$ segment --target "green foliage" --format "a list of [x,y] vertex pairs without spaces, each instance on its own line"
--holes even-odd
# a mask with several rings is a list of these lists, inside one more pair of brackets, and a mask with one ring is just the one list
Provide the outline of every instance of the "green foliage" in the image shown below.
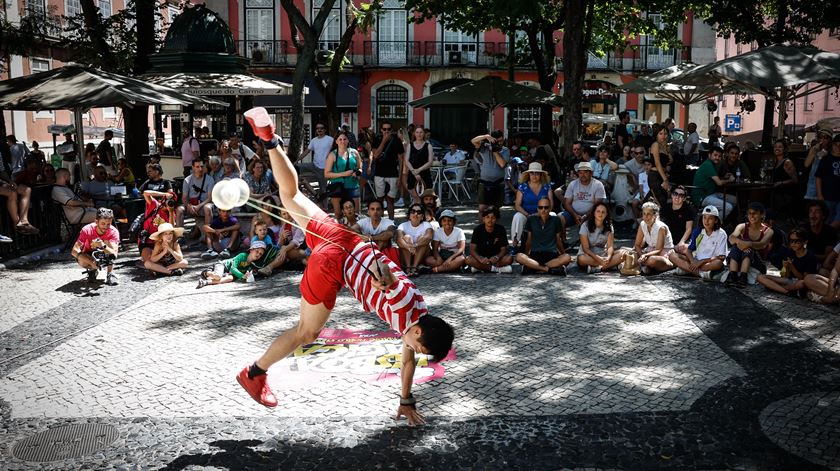
[[51,38],[59,36],[61,18],[54,14],[55,7],[51,6],[47,13],[41,12],[27,11],[18,23],[9,22],[5,16],[0,17],[0,71],[4,71],[6,64],[4,59],[12,55],[31,56],[46,42]]
[[[60,45],[70,51],[70,59],[75,62],[87,64],[113,72],[131,75],[135,62],[138,40],[136,25],[136,0],[129,0],[125,8],[107,18],[103,18],[97,7],[98,22],[94,32],[85,27],[84,17],[83,13],[70,17],[64,17],[64,34],[60,41]],[[104,55],[95,47],[95,33],[105,38],[110,50],[110,57]],[[161,9],[166,7],[162,3],[155,11],[155,20],[159,22],[162,18]],[[162,37],[155,35],[155,51],[162,42]]]
[[755,41],[760,47],[785,42],[797,45],[803,45],[812,43],[812,35],[818,34],[824,29],[837,25],[838,19],[836,0],[711,0],[705,22],[710,25],[723,37],[733,36],[738,43],[749,44]]

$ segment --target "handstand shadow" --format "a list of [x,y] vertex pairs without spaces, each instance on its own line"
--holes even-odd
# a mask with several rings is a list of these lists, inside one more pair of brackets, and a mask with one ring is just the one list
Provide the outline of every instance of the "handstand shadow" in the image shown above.
[[83,279],[81,280],[74,280],[58,287],[55,291],[66,293],[74,294],[81,297],[92,297],[102,295],[98,292],[104,285],[104,280],[99,280],[92,282]]

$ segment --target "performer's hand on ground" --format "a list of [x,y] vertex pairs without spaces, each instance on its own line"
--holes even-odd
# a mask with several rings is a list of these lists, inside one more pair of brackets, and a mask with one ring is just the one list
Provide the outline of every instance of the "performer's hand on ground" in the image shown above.
[[401,405],[398,407],[397,414],[394,420],[399,420],[404,417],[408,422],[409,426],[421,425],[425,425],[425,420],[422,414],[417,411],[415,407],[411,406],[405,406]]

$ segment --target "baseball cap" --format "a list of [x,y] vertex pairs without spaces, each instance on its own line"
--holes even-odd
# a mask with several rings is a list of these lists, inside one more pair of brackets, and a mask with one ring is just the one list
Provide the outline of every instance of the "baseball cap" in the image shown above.
[[266,247],[266,243],[260,240],[257,240],[252,242],[251,243],[249,250],[261,249],[265,249]]
[[719,214],[719,210],[714,206],[710,205],[708,205],[702,210],[702,215],[709,215],[714,216],[720,218]]
[[445,210],[440,213],[440,218],[448,217],[454,219],[456,218],[455,214],[452,210],[448,209]]

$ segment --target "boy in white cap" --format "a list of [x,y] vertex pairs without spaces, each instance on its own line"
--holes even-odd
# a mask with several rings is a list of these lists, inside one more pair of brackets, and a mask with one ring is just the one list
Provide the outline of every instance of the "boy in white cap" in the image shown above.
[[689,238],[688,250],[681,254],[674,250],[669,256],[670,261],[678,268],[676,274],[697,276],[709,281],[724,271],[724,260],[728,251],[727,234],[721,227],[721,222],[718,209],[712,205],[707,205],[702,212],[702,225],[693,230]]
[[251,241],[250,247],[248,252],[243,252],[232,258],[221,261],[215,263],[212,268],[202,272],[197,288],[201,288],[207,285],[213,285],[227,283],[237,280],[253,281],[252,264],[263,257],[266,249],[266,243],[260,240]]

